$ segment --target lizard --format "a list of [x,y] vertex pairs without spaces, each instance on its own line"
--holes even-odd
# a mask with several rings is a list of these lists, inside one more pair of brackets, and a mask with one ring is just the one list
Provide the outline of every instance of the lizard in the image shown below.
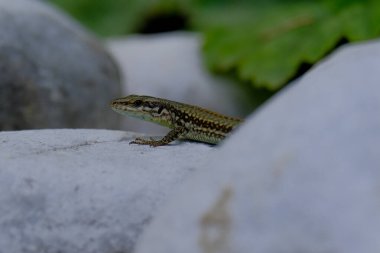
[[183,140],[190,140],[212,144],[217,144],[225,138],[234,129],[243,121],[238,118],[223,115],[197,106],[149,96],[131,95],[113,100],[110,104],[111,108],[120,114],[140,119],[158,124],[171,129],[162,139],[158,140],[137,138],[129,144],[149,145],[154,147],[166,145],[178,139]]

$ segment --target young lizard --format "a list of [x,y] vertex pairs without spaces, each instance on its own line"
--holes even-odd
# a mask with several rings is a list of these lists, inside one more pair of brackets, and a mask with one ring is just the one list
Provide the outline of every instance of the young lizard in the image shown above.
[[200,107],[159,98],[147,96],[132,95],[125,97],[116,99],[112,101],[110,105],[113,110],[121,114],[145,120],[146,121],[153,122],[171,129],[166,136],[159,140],[137,138],[129,144],[137,144],[154,146],[154,147],[168,144],[173,141],[179,139],[188,139],[213,144],[217,144],[222,140],[238,125],[243,121],[240,119],[226,116],[204,109]]

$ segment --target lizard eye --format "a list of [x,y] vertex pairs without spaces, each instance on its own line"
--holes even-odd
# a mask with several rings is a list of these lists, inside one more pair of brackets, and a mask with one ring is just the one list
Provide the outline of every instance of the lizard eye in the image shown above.
[[137,100],[133,102],[133,106],[136,107],[138,107],[142,105],[142,100]]
[[160,106],[158,109],[157,113],[160,114],[161,114],[161,113],[163,110],[163,106]]

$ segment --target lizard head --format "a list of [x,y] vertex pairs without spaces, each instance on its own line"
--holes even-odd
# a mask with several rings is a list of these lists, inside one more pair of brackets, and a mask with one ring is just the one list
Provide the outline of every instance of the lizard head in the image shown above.
[[171,116],[168,110],[167,106],[163,100],[148,96],[130,95],[125,97],[124,97],[113,100],[110,104],[111,108],[115,111],[121,114],[132,117],[142,119],[146,121],[153,122],[161,125],[171,127]]

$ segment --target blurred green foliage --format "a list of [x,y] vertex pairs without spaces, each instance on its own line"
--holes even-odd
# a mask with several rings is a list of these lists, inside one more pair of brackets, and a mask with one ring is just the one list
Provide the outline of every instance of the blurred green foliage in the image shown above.
[[185,19],[182,29],[201,31],[204,35],[204,54],[206,63],[213,71],[231,75],[247,84],[252,88],[264,88],[275,91],[297,76],[304,66],[310,66],[318,61],[340,44],[346,42],[365,40],[377,37],[380,33],[380,1],[376,0],[263,0],[218,0],[113,0],[109,1],[99,0],[49,0],[64,9],[77,19],[101,36],[110,36],[142,31],[148,20],[153,17],[162,17],[168,14],[178,14]]
[[205,44],[204,48],[205,58],[211,69],[222,73],[231,72],[241,80],[248,82],[256,87],[263,87],[273,90],[277,90],[296,76],[302,66],[310,66],[322,58],[342,42],[350,42],[371,39],[380,35],[380,1],[329,1],[282,1],[260,4],[234,7],[230,5],[227,16],[225,10],[211,10],[205,17],[212,20],[200,21],[202,29],[205,33]]
[[139,31],[139,29],[143,24],[147,18],[156,16],[158,17],[167,13],[184,13],[190,10],[192,5],[189,3],[192,1],[164,0],[111,0],[107,1],[103,0],[50,0],[48,1],[61,8],[99,35],[105,37],[130,33]]

